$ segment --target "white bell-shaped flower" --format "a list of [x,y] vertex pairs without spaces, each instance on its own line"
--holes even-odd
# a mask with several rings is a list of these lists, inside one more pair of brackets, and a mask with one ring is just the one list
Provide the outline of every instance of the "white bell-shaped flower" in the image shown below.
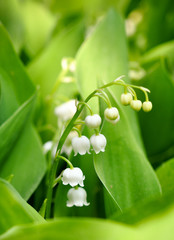
[[75,131],[71,131],[67,137],[65,141],[63,146],[62,147],[61,153],[66,153],[68,157],[69,155],[70,157],[70,155],[72,151],[72,139],[77,136],[78,136],[78,133]]
[[102,134],[95,135],[95,134],[91,136],[90,141],[91,144],[96,154],[98,154],[100,151],[103,152],[105,151],[106,144],[107,142],[105,136]]
[[87,202],[87,194],[85,190],[83,188],[79,187],[77,189],[73,188],[70,189],[67,194],[68,200],[66,204],[67,207],[77,206],[77,207],[88,206],[90,203]]
[[90,148],[90,143],[89,139],[85,136],[80,136],[82,137],[74,137],[72,140],[72,147],[75,153],[75,157],[78,153],[81,155],[87,154],[86,153],[86,152],[90,154],[89,150]]
[[82,187],[84,186],[83,179],[84,181],[85,177],[83,174],[82,170],[80,168],[76,167],[72,169],[70,168],[66,168],[63,172],[62,181],[64,185],[68,185],[69,184],[73,187],[78,185],[78,184]]
[[85,118],[85,122],[88,127],[91,128],[98,128],[100,126],[101,122],[101,117],[97,114],[93,114],[95,115],[90,115]]
[[50,150],[51,152],[52,158],[54,158],[57,150],[57,144],[55,143],[52,142],[54,141],[49,141],[45,143],[44,142],[43,149],[44,154],[47,154]]
[[106,108],[104,112],[105,119],[109,122],[113,123],[111,124],[116,124],[120,119],[120,117],[118,109],[116,107],[112,107],[110,108]]
[[71,119],[74,115],[77,109],[76,107],[75,100],[71,100],[67,102],[62,104],[59,106],[55,108],[55,115],[57,115],[59,119],[63,121],[67,121]]
[[44,143],[43,146],[43,150],[44,154],[48,154],[46,153],[51,150],[53,146],[53,141],[48,141]]

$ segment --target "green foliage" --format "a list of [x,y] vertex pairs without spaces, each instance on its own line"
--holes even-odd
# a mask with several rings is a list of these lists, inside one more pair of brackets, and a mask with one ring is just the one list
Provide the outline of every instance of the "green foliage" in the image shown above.
[[[174,94],[174,79],[173,0],[161,1],[150,0],[146,1],[125,0],[113,1],[96,0],[86,1],[27,0],[23,1],[17,0],[6,1],[1,0],[0,5],[0,76],[0,202],[0,239],[66,239],[118,239],[122,240],[157,239],[174,239],[173,223],[174,219],[174,189],[173,185],[174,171]],[[83,121],[89,112],[82,103],[73,118],[66,122],[61,120],[61,115],[57,117],[54,108],[71,99],[88,102],[94,113],[98,113],[102,119],[100,131],[107,139],[107,144],[104,152],[97,154],[91,149],[91,154],[80,155],[74,156],[73,150],[70,155],[61,151],[64,143],[74,124],[81,133],[89,138],[94,134],[93,129],[89,129]],[[61,177],[66,164],[58,154],[68,157],[74,167],[81,168],[85,176],[84,185],[90,206],[67,208],[67,193],[71,187],[63,185]],[[91,99],[97,88],[113,81],[121,75],[126,75],[110,87],[105,88],[105,93],[109,98],[112,105],[119,110],[120,120],[115,126],[105,120],[104,114],[107,104],[100,98],[95,97]],[[150,89],[149,98],[153,105],[152,111],[147,113],[141,110],[138,114],[129,106],[123,106],[120,99],[121,94],[128,90],[135,97],[130,84],[134,84],[138,99],[142,101],[148,101],[146,88]],[[62,65],[62,58],[70,59],[68,64],[76,64],[74,70]],[[53,141],[53,145],[46,154],[43,150],[43,144],[48,141]],[[57,156],[53,158],[53,150],[58,144]],[[50,217],[54,219],[45,221],[44,217]],[[56,178],[57,184],[53,187]]]
[[1,197],[0,202],[0,210],[1,214],[0,225],[0,234],[4,233],[6,231],[12,227],[16,225],[28,223],[37,222],[44,222],[44,220],[30,205],[25,202],[14,188],[7,182],[1,179],[0,180],[0,191],[3,197]]

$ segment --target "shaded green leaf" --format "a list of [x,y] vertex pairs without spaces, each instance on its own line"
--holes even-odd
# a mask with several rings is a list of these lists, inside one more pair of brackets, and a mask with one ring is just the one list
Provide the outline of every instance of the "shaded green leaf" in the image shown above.
[[[174,86],[171,77],[167,71],[164,65],[163,61],[157,61],[154,63],[149,63],[149,67],[146,68],[147,74],[142,80],[137,83],[150,89],[151,92],[149,96],[153,104],[153,108],[151,112],[145,114],[142,110],[139,114],[140,124],[143,138],[146,149],[148,154],[151,158],[152,163],[158,164],[166,159],[171,157],[172,151],[168,153],[166,151],[173,146],[174,142],[174,128],[173,124],[174,114],[174,96],[173,94],[174,90]],[[161,127],[165,125],[165,127]],[[144,101],[144,95],[143,98]]]
[[0,222],[0,234],[1,234],[9,229],[14,226],[27,223],[36,222],[44,222],[44,220],[31,206],[26,203],[11,185],[7,182],[1,179],[0,180],[0,190],[1,194],[0,203],[0,211],[1,215]]
[[0,172],[0,176],[5,178],[13,173],[14,176],[11,182],[12,184],[22,196],[26,201],[31,195],[34,191],[40,182],[46,170],[46,163],[45,158],[43,154],[42,146],[39,138],[38,137],[37,133],[31,124],[32,123],[28,123],[25,127],[23,131],[15,145],[13,149],[9,154],[7,159],[6,159],[1,167]]
[[1,22],[0,27],[0,46],[1,50],[0,59],[0,68],[2,68],[8,75],[12,81],[11,85],[12,84],[15,90],[16,97],[18,100],[20,104],[27,100],[34,93],[35,89],[31,81],[27,75],[22,64],[16,54],[11,43],[8,35]]

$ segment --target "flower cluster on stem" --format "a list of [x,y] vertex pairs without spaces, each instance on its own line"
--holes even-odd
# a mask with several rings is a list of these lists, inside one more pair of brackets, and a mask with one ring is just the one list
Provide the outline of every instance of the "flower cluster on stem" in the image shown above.
[[[77,102],[73,99],[73,106],[72,110],[68,109],[68,103],[58,107],[55,109],[55,113],[61,121],[68,123],[64,131],[59,140],[56,152],[56,156],[51,168],[49,182],[48,191],[47,198],[48,196],[47,209],[47,217],[50,213],[51,202],[52,196],[52,187],[56,185],[61,178],[63,185],[67,185],[69,184],[72,188],[68,191],[67,196],[67,207],[78,206],[88,206],[89,204],[86,199],[87,198],[87,194],[84,188],[83,189],[85,177],[81,169],[77,167],[73,167],[72,163],[66,158],[60,155],[65,146],[69,145],[71,148],[68,155],[70,155],[70,151],[73,150],[76,157],[77,154],[83,155],[86,154],[90,154],[91,146],[96,155],[103,151],[104,153],[107,143],[106,137],[101,133],[101,126],[102,120],[100,114],[94,113],[88,104],[89,100],[94,97],[98,97],[104,100],[108,107],[104,111],[104,116],[105,120],[113,124],[117,124],[120,119],[120,114],[117,106],[112,106],[110,100],[108,96],[104,90],[109,87],[115,85],[124,87],[124,92],[121,96],[121,103],[126,106],[130,105],[132,109],[138,111],[142,108],[145,112],[149,112],[152,108],[152,104],[148,98],[148,94],[149,90],[143,87],[140,87],[125,83],[122,79],[123,75],[112,82],[106,84],[99,88],[95,90],[86,98],[84,102]],[[66,168],[62,173],[61,176],[55,179],[58,163],[61,158],[66,161],[70,168]],[[95,132],[90,138],[81,134],[82,127],[77,127],[77,125],[81,125],[85,125],[89,128]],[[137,97],[135,89],[143,91],[145,95],[145,102],[142,103]],[[84,120],[80,118],[80,114],[85,107],[89,110],[90,114],[86,116]],[[76,133],[74,135],[71,133]]]

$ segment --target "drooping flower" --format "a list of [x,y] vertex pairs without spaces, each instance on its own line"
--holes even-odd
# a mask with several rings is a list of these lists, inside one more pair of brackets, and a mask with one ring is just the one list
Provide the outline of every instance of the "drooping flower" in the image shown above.
[[152,110],[152,102],[148,101],[147,101],[143,102],[143,103],[142,107],[143,111],[148,112]]
[[133,99],[131,93],[123,93],[121,96],[121,103],[126,106],[130,104]]
[[74,115],[77,109],[76,107],[75,100],[71,100],[67,102],[62,104],[59,106],[55,108],[55,115],[57,115],[59,119],[63,121],[67,121],[71,119]]
[[97,135],[95,134],[91,136],[90,141],[91,144],[96,154],[98,154],[100,151],[103,152],[105,151],[106,144],[107,142],[105,136],[103,134],[99,134]]
[[51,154],[54,159],[56,153],[57,147],[56,143],[53,143],[53,141],[49,141],[43,144],[43,150],[44,154],[47,154],[50,150],[51,152]]
[[112,107],[110,108],[106,108],[104,112],[105,119],[109,122],[112,122],[110,123],[115,124],[119,121],[120,117],[118,109],[116,107]]
[[142,102],[139,100],[132,100],[130,104],[131,108],[137,111],[140,111],[142,106]]
[[72,139],[77,136],[78,136],[78,133],[75,131],[71,131],[68,135],[65,141],[63,146],[62,147],[61,153],[66,153],[68,157],[71,153],[72,151]]
[[84,186],[83,179],[84,181],[85,177],[83,174],[82,170],[80,168],[76,167],[72,169],[70,168],[66,168],[63,172],[62,181],[64,185],[68,185],[69,184],[73,187],[78,185],[78,184],[82,187]]
[[75,157],[78,153],[81,155],[87,154],[86,153],[86,152],[90,154],[89,150],[90,148],[90,143],[89,139],[85,136],[80,136],[82,137],[74,137],[72,140],[72,147],[75,153]]
[[91,128],[98,128],[100,126],[101,122],[101,117],[97,114],[93,114],[95,115],[90,115],[85,118],[85,122],[88,127]]
[[83,188],[79,187],[77,189],[73,188],[70,189],[67,194],[68,200],[66,204],[67,207],[77,206],[78,207],[87,206],[91,203],[88,203],[86,199],[87,199],[87,194],[85,190]]
[[44,154],[48,154],[46,153],[51,150],[53,145],[53,142],[52,141],[48,141],[44,143],[43,146],[43,150]]

